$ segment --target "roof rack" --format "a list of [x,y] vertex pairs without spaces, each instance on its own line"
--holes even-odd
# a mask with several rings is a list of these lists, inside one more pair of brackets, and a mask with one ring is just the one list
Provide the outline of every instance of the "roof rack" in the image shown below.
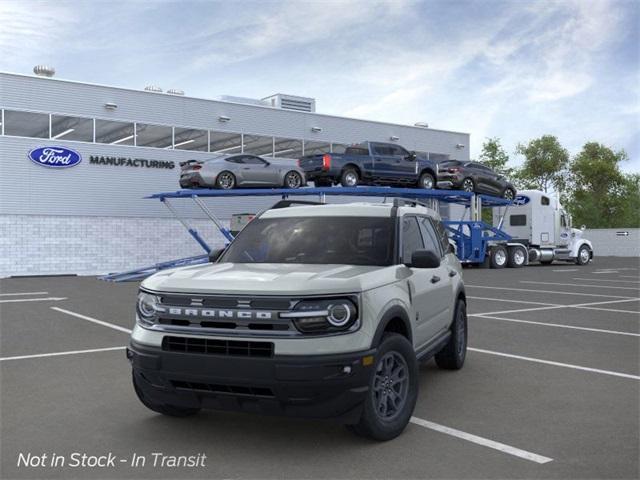
[[417,201],[418,200],[399,197],[401,198],[394,198],[393,201],[393,206],[396,207],[407,206],[411,206],[415,207],[418,206],[422,206],[427,208],[431,207],[425,203]]
[[325,203],[320,202],[300,200],[290,199],[285,199],[279,201],[269,208],[272,209],[277,209],[286,208],[297,205],[322,205]]

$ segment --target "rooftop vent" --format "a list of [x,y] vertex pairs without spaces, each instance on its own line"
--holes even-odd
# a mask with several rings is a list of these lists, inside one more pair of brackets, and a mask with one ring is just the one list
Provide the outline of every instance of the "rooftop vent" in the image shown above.
[[165,93],[169,94],[174,95],[184,96],[184,91],[179,89],[170,89]]
[[49,77],[53,77],[55,74],[55,68],[50,66],[42,65],[36,65],[33,69],[34,74],[38,76]]
[[273,107],[290,110],[305,112],[315,112],[315,99],[307,97],[302,97],[283,94],[277,94],[261,99]]
[[149,85],[144,88],[145,91],[160,93],[162,93],[163,89],[159,87],[154,85]]

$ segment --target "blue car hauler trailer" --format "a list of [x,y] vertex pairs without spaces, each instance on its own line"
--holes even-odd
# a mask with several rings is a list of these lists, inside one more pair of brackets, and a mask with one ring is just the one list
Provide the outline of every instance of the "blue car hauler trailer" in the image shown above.
[[227,241],[233,240],[233,235],[211,211],[201,199],[206,198],[219,198],[253,196],[280,196],[283,200],[293,196],[318,196],[321,203],[325,203],[326,196],[380,197],[386,200],[397,198],[416,200],[437,211],[441,202],[463,206],[463,213],[460,220],[449,219],[444,222],[456,247],[456,255],[463,264],[484,264],[493,246],[507,244],[512,238],[501,230],[502,221],[497,228],[483,222],[481,217],[482,207],[507,207],[512,203],[502,198],[462,191],[432,190],[410,188],[364,187],[332,187],[289,189],[237,189],[227,190],[205,189],[183,190],[153,194],[147,198],[160,200],[171,212],[206,253],[202,255],[172,260],[124,272],[110,274],[100,278],[110,281],[124,281],[141,279],[163,269],[206,263],[212,249],[197,231],[178,212],[171,202],[176,199],[191,199],[216,226]]

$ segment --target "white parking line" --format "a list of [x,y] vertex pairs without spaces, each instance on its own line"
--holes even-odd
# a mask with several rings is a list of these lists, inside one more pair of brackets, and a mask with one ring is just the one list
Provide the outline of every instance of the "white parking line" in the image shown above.
[[640,376],[618,372],[598,369],[571,364],[564,363],[529,357],[482,349],[468,347],[469,352],[470,351],[509,358],[560,367],[590,372],[636,380],[640,380]]
[[512,291],[526,292],[533,293],[544,293],[564,295],[580,296],[597,297],[614,298],[621,299],[631,299],[635,301],[636,297],[632,297],[615,295],[608,295],[591,293],[573,292],[556,291],[532,289],[505,287],[491,286],[477,285],[465,284],[465,287],[472,288],[477,288],[490,289]]
[[[624,310],[595,307],[595,305],[600,305],[636,301],[640,300],[640,298],[626,298],[628,299],[593,302],[569,305],[543,304],[548,306],[529,308],[497,311],[477,313],[473,315],[489,315],[510,313],[529,312],[557,309],[567,308],[586,309],[620,313],[625,313],[638,314],[640,312],[629,310]],[[467,297],[471,299],[476,297]]]
[[47,295],[50,293],[48,292],[22,292],[18,293],[0,293],[0,296],[16,296],[35,295]]
[[568,305],[557,305],[553,306],[549,306],[531,308],[519,309],[507,310],[488,312],[479,313],[474,315],[488,315],[499,314],[512,313],[527,312],[540,311],[558,309],[568,308]]
[[592,281],[606,282],[621,283],[636,283],[640,284],[640,281],[622,280],[604,279],[600,278],[594,279],[588,278],[574,277],[571,279],[575,280]]
[[515,300],[496,298],[484,297],[466,296],[467,299],[471,299],[491,301],[503,302],[523,304],[527,304],[547,306],[560,306],[552,303],[546,303],[529,301],[519,300]]
[[119,350],[125,349],[127,347],[121,346],[117,347],[112,347],[93,349],[81,350],[58,352],[52,353],[38,354],[17,356],[0,358],[0,362],[3,361],[19,360],[26,359],[38,358],[71,355],[82,354],[99,352]]
[[67,300],[67,298],[65,297],[47,297],[46,298],[42,298],[20,299],[10,299],[0,300],[0,303],[18,303],[26,302],[49,301],[58,301]]
[[587,284],[565,283],[546,282],[538,281],[522,281],[522,280],[518,283],[533,284],[549,285],[570,286],[574,286],[584,288],[598,288],[631,290],[638,291],[640,290],[640,287],[627,287],[604,285],[591,285]]
[[530,324],[544,326],[579,330],[600,333],[604,333],[628,336],[640,337],[640,333],[625,332],[585,327],[561,324],[541,322],[517,319],[504,318],[482,314],[468,314],[469,317],[481,318],[504,321],[518,323]]
[[131,333],[131,329],[129,329],[110,323],[90,317],[77,313],[71,311],[56,307],[49,307],[53,310],[85,320],[93,323],[120,331],[127,333]]
[[571,272],[578,271],[581,269],[554,269],[553,272]]
[[417,425],[442,433],[449,435],[483,446],[514,456],[540,464],[544,464],[553,461],[553,459],[498,442],[462,431],[448,427],[416,417],[411,416],[410,422]]

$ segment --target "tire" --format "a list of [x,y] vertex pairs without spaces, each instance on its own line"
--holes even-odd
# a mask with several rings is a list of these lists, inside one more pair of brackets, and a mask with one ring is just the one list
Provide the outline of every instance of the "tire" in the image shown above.
[[454,319],[451,326],[451,336],[448,342],[442,350],[435,355],[435,360],[438,367],[442,369],[453,370],[458,370],[462,368],[466,357],[467,347],[467,321],[466,304],[464,300],[460,299],[457,303],[454,315]]
[[343,187],[354,187],[358,185],[360,179],[357,171],[353,168],[348,167],[344,170],[341,175],[340,182]]
[[491,248],[490,263],[490,267],[494,269],[504,268],[506,266],[508,257],[507,249],[501,245],[496,245]]
[[152,411],[168,416],[175,417],[188,417],[197,414],[200,410],[200,408],[185,408],[167,404],[159,404],[146,397],[138,384],[135,373],[132,373],[132,379],[135,392],[142,404]]
[[520,268],[526,265],[527,258],[528,252],[522,247],[517,246],[513,247],[508,247],[508,255],[507,266],[510,268]]
[[[357,424],[348,426],[348,429],[358,435],[380,441],[385,441],[393,439],[402,433],[410,419],[414,409],[418,394],[418,365],[412,345],[404,336],[392,332],[384,335],[376,355],[375,364],[371,377],[368,391],[364,403],[361,418]],[[395,370],[401,380],[390,384],[392,375],[385,374]],[[399,368],[405,373],[400,375]]]
[[418,188],[429,189],[429,190],[434,189],[435,189],[436,185],[436,183],[434,177],[431,173],[425,172],[420,176],[418,184]]
[[502,197],[507,200],[511,200],[510,201],[514,200],[515,196],[515,192],[514,190],[510,188],[506,188],[503,193]]
[[286,173],[284,177],[284,187],[291,189],[297,189],[301,187],[303,182],[302,176],[296,171],[293,170]]
[[588,264],[591,258],[591,253],[589,248],[587,245],[583,245],[578,249],[578,254],[576,258],[576,264],[581,266],[584,265]]
[[469,192],[475,192],[475,184],[472,178],[467,177],[462,181],[461,186],[461,190]]
[[233,189],[236,185],[236,179],[232,172],[226,171],[222,171],[224,172],[219,173],[216,179],[216,187],[220,189]]

